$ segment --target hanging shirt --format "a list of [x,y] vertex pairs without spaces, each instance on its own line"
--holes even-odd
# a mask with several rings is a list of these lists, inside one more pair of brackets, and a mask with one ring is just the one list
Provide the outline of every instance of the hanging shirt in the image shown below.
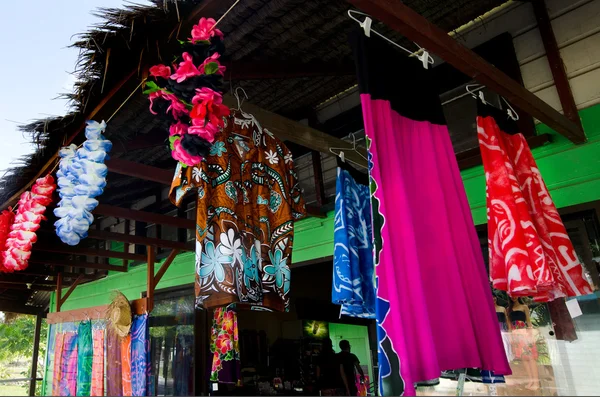
[[183,168],[178,164],[171,189],[170,198],[178,206],[183,196],[193,188],[198,191],[196,227],[196,289],[197,303],[206,308],[221,306],[237,302],[248,305],[255,309],[283,311],[288,309],[288,295],[290,287],[290,268],[293,239],[293,222],[305,217],[305,207],[290,151],[251,115],[238,112],[228,118],[224,129],[217,136],[208,156],[198,166]]

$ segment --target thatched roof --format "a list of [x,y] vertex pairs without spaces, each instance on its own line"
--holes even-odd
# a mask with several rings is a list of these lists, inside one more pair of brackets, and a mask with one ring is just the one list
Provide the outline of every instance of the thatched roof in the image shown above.
[[[144,66],[160,62],[169,62],[178,49],[177,39],[185,39],[190,32],[180,30],[180,23],[202,0],[153,0],[154,5],[129,5],[121,9],[99,9],[94,13],[105,21],[80,34],[72,46],[81,50],[75,69],[76,82],[73,94],[65,94],[72,106],[72,112],[66,116],[36,121],[20,128],[38,145],[35,153],[20,160],[0,181],[0,203],[4,201],[26,184],[57,150],[67,136],[71,135],[81,125],[85,117],[124,76],[136,69],[141,73]],[[227,50],[225,58],[231,60],[233,69],[240,62],[277,60],[298,63],[321,61],[351,62],[351,51],[347,44],[347,34],[355,24],[345,15],[350,6],[345,0],[242,0],[218,27],[225,33]],[[252,102],[262,107],[288,116],[300,118],[320,103],[355,84],[354,76],[324,76],[322,77],[256,80],[236,82],[244,87]],[[502,0],[406,0],[406,4],[446,30],[453,30],[505,1]],[[109,125],[107,133],[119,150],[119,144],[140,135],[155,143],[160,123],[147,112],[145,99],[139,92]],[[169,155],[162,149],[128,154],[143,162],[159,164],[168,161]],[[384,26],[378,26],[378,30],[386,32],[393,39],[402,41],[401,37]],[[225,1],[220,15],[210,15],[218,18],[231,2]]]

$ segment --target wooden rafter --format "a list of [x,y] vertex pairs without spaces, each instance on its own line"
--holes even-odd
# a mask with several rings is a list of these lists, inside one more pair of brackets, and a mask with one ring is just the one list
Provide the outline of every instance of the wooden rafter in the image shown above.
[[355,75],[356,71],[355,67],[352,61],[344,62],[328,62],[312,61],[304,63],[301,61],[288,61],[284,62],[274,60],[270,61],[255,61],[247,62],[243,61],[225,62],[226,69],[225,76],[226,81],[230,79],[235,80],[279,79],[286,79],[306,77],[335,76],[342,76]]
[[139,255],[123,252],[80,247],[69,247],[62,245],[42,245],[38,246],[36,245],[34,250],[39,251],[53,253],[57,253],[73,255],[78,255],[93,256],[128,260],[135,261],[145,261],[145,255]]
[[60,312],[61,308],[65,302],[72,293],[77,286],[83,281],[83,274],[79,276],[69,288],[66,293],[62,297],[63,280],[62,275],[63,274],[59,273],[57,278],[56,295],[56,312]]
[[159,183],[166,185],[170,185],[173,177],[173,171],[147,165],[117,158],[112,158],[106,161],[106,164],[110,172],[142,179]]
[[582,143],[586,141],[585,134],[580,127],[495,67],[451,37],[441,29],[400,1],[378,0],[347,0],[348,2],[377,19],[429,51],[436,54],[457,69],[504,97],[514,105],[549,126],[575,143]]
[[139,245],[149,245],[171,249],[176,249],[182,251],[195,251],[195,245],[193,244],[182,242],[165,240],[154,238],[105,231],[97,230],[90,230],[88,236],[90,238],[95,239],[115,241]]
[[39,315],[43,315],[45,311],[43,307],[28,306],[23,303],[21,304],[14,302],[4,301],[0,301],[0,311],[5,312],[17,313],[22,314]]
[[[89,269],[104,270],[122,272],[127,272],[127,267],[119,265],[113,265],[97,263],[86,262],[65,260],[57,259],[46,259],[36,258],[32,257],[29,261],[31,263],[36,263],[57,266],[73,267],[80,268]],[[61,273],[58,273],[59,276]]]
[[94,214],[109,216],[137,221],[170,226],[181,228],[194,230],[196,226],[194,220],[158,214],[154,213],[107,205],[101,204],[94,210]]
[[176,249],[172,250],[155,275],[154,270],[154,266],[156,258],[154,247],[148,245],[147,250],[148,253],[147,258],[147,296],[146,294],[148,311],[152,310],[154,303],[154,292],[158,284],[180,251]]
[[31,283],[21,282],[17,283],[9,282],[0,282],[0,289],[22,290],[41,291],[53,291],[55,288],[51,285],[45,284],[47,285],[42,285],[35,283]]

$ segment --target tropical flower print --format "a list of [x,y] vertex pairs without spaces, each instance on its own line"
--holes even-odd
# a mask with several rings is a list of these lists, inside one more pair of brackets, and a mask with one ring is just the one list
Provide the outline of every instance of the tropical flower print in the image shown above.
[[277,164],[279,160],[278,156],[276,152],[272,150],[271,150],[266,153],[266,157],[270,164],[273,165]]
[[192,177],[196,182],[200,182],[201,178],[201,170],[197,167],[193,167],[192,172]]
[[243,255],[244,283],[247,289],[252,289],[252,282],[257,283],[259,282],[259,256],[257,253],[256,247],[252,246],[248,255],[245,254]]
[[239,341],[237,319],[235,311],[230,308],[219,307],[215,311],[211,333],[211,352],[213,356],[210,380],[214,382],[235,383],[240,379],[240,364]]
[[285,163],[288,164],[293,162],[293,157],[291,153],[289,153],[285,155],[284,158]]
[[287,257],[283,258],[283,253],[279,248],[274,251],[269,252],[269,256],[271,261],[270,265],[265,266],[264,271],[267,274],[274,277],[278,288],[282,288],[284,285],[284,281],[290,279],[291,273],[288,265],[287,264]]
[[220,236],[220,245],[219,245],[221,253],[224,255],[232,257],[239,261],[242,256],[242,243],[239,235],[234,228],[230,228],[226,233],[221,233]]
[[215,279],[219,282],[223,282],[225,279],[225,273],[224,264],[230,264],[233,260],[232,256],[223,255],[220,249],[215,249],[214,243],[211,241],[206,242],[204,251],[201,256],[201,266],[199,274],[200,278],[206,278],[212,274],[214,274]]
[[210,150],[210,155],[215,155],[221,157],[222,155],[223,154],[227,152],[224,142],[220,141],[214,143]]

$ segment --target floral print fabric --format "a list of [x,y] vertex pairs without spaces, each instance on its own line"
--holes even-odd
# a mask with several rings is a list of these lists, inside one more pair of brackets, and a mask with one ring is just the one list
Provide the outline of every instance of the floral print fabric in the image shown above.
[[237,383],[240,378],[240,362],[239,341],[237,320],[237,316],[234,310],[229,307],[225,308],[221,307],[215,310],[211,335],[211,353],[213,354],[211,374],[210,379],[213,382],[228,383]]
[[[354,317],[375,319],[375,302],[376,298],[374,277],[373,244],[369,182],[367,175],[363,175],[352,169],[346,170],[347,165],[341,164],[337,170],[334,234],[334,256],[332,302],[342,306],[341,314]],[[364,178],[364,185],[358,182]],[[353,175],[357,176],[356,180]]]
[[91,391],[92,366],[93,364],[93,350],[92,327],[91,321],[81,321],[78,326],[77,355],[77,396],[89,396]]
[[69,332],[64,334],[64,339],[62,352],[61,367],[60,391],[58,395],[65,396],[75,396],[77,391],[77,370],[78,366],[77,364],[78,358],[77,345],[78,335],[74,332]]
[[283,311],[288,309],[288,295],[290,288],[290,268],[293,239],[293,222],[305,216],[305,207],[290,151],[252,116],[244,113],[238,113],[229,117],[223,131],[219,132],[208,156],[197,166],[184,168],[178,165],[171,189],[171,200],[179,205],[184,195],[192,189],[198,191],[196,239],[196,289],[197,303],[206,308],[222,306],[232,303],[257,309]]

